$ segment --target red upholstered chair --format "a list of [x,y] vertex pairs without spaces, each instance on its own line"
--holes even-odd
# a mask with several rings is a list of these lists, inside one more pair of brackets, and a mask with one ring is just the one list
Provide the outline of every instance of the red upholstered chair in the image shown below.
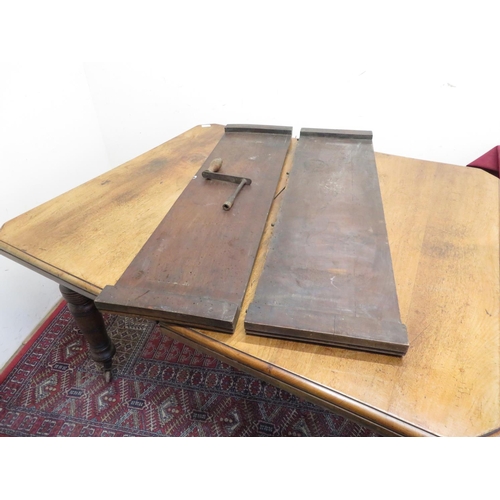
[[477,159],[467,165],[469,167],[473,167],[482,169],[489,173],[497,177],[500,177],[500,146],[497,146],[492,149]]

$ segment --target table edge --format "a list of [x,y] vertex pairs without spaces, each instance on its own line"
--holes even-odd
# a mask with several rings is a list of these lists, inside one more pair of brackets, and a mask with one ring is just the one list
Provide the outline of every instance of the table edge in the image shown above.
[[51,280],[68,287],[81,294],[93,300],[99,295],[101,289],[95,285],[64,271],[10,245],[0,239],[0,254],[9,259]]
[[326,387],[242,351],[210,337],[197,330],[168,324],[160,323],[160,328],[175,339],[214,357],[234,367],[257,377],[322,407],[369,427],[382,435],[391,436],[436,437],[439,435],[418,426],[406,422],[392,415],[365,404],[342,393]]

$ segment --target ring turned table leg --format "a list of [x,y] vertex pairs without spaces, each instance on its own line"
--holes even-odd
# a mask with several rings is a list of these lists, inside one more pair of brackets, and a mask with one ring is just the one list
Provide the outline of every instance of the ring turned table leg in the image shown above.
[[85,338],[89,346],[91,358],[96,362],[103,365],[107,382],[111,381],[111,375],[112,359],[116,351],[115,347],[107,333],[102,315],[95,306],[94,301],[60,284],[60,290],[63,297],[68,302],[68,307]]

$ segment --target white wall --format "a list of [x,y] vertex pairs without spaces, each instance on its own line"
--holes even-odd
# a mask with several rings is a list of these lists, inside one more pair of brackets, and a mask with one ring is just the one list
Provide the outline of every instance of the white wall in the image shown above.
[[[60,194],[108,169],[109,165],[96,114],[89,92],[82,64],[11,64],[0,65],[0,225],[20,214]],[[45,316],[61,297],[55,283],[0,255],[0,369],[20,346],[23,341]]]
[[[0,46],[15,45],[22,55],[64,54],[75,62],[54,64],[21,64],[16,60],[0,68],[0,223],[86,180],[139,154],[199,123],[256,123],[294,126],[296,136],[301,127],[372,129],[376,151],[464,165],[500,143],[500,83],[498,32],[495,1],[399,1],[266,2],[165,2],[161,5],[143,1],[138,8],[121,2],[115,10],[102,1],[98,10],[90,5],[73,16],[66,10],[50,10],[46,3],[28,19],[18,12],[17,22],[4,23],[0,32]],[[0,368],[58,298],[57,285],[0,257]],[[30,37],[23,37],[22,27],[29,31]],[[104,59],[116,62],[85,62]]]

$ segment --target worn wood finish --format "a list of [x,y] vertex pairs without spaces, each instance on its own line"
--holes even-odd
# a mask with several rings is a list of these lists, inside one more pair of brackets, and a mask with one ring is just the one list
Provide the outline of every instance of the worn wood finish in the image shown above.
[[[498,435],[500,427],[499,239],[499,180],[482,171],[377,153],[376,160],[402,321],[407,326],[410,344],[407,354],[402,358],[283,340],[246,335],[241,314],[234,335],[170,326],[168,333],[310,400],[390,433],[409,435],[443,435],[447,436]],[[0,231],[0,250],[12,257],[15,250],[19,261],[54,279],[81,286],[82,293],[96,296],[105,285],[116,281],[165,215],[172,203],[169,197],[182,190],[210,154],[224,132],[224,126],[196,127],[154,150],[7,223]],[[263,262],[281,194],[272,207],[242,310],[250,305]],[[293,139],[277,192],[284,186],[296,143]],[[127,191],[135,194],[127,203],[119,203]],[[181,176],[178,184],[170,175],[177,167]],[[153,162],[157,166],[156,176],[152,172]]]
[[89,297],[96,297],[106,285],[115,283],[150,236],[219,141],[225,130],[221,125],[195,127],[142,155],[66,193],[35,208],[4,224],[0,231],[0,253],[64,285],[68,285]]
[[[291,127],[227,126],[224,136],[172,208],[115,286],[107,286],[96,300],[97,307],[105,311],[137,315],[179,324],[194,326],[232,333],[239,315],[246,288],[291,139]],[[223,165],[217,173],[251,179],[251,184],[244,187],[230,211],[223,210],[223,204],[235,190],[235,184],[202,176],[219,157]]]
[[[407,326],[410,348],[403,358],[250,335],[245,334],[242,315],[232,336],[162,324],[167,334],[314,402],[362,422],[383,433],[412,436],[470,436],[498,434],[500,427],[499,221],[499,181],[488,174],[461,167],[380,154],[376,158],[402,322]],[[277,213],[275,204],[271,213],[243,307],[244,311],[252,301]]]
[[267,254],[265,266],[254,297],[245,318],[246,333],[339,346],[389,354],[403,355],[408,349],[408,338],[405,326],[401,324],[381,197],[370,132],[302,129],[292,169]]
[[95,307],[93,300],[107,283],[115,283],[189,182],[218,142],[224,131],[221,125],[196,127],[140,156],[6,223],[0,230],[0,253],[17,262],[59,283],[63,297],[68,301],[69,307],[87,342],[92,359],[102,364],[108,380],[115,348],[107,333],[100,314]]

